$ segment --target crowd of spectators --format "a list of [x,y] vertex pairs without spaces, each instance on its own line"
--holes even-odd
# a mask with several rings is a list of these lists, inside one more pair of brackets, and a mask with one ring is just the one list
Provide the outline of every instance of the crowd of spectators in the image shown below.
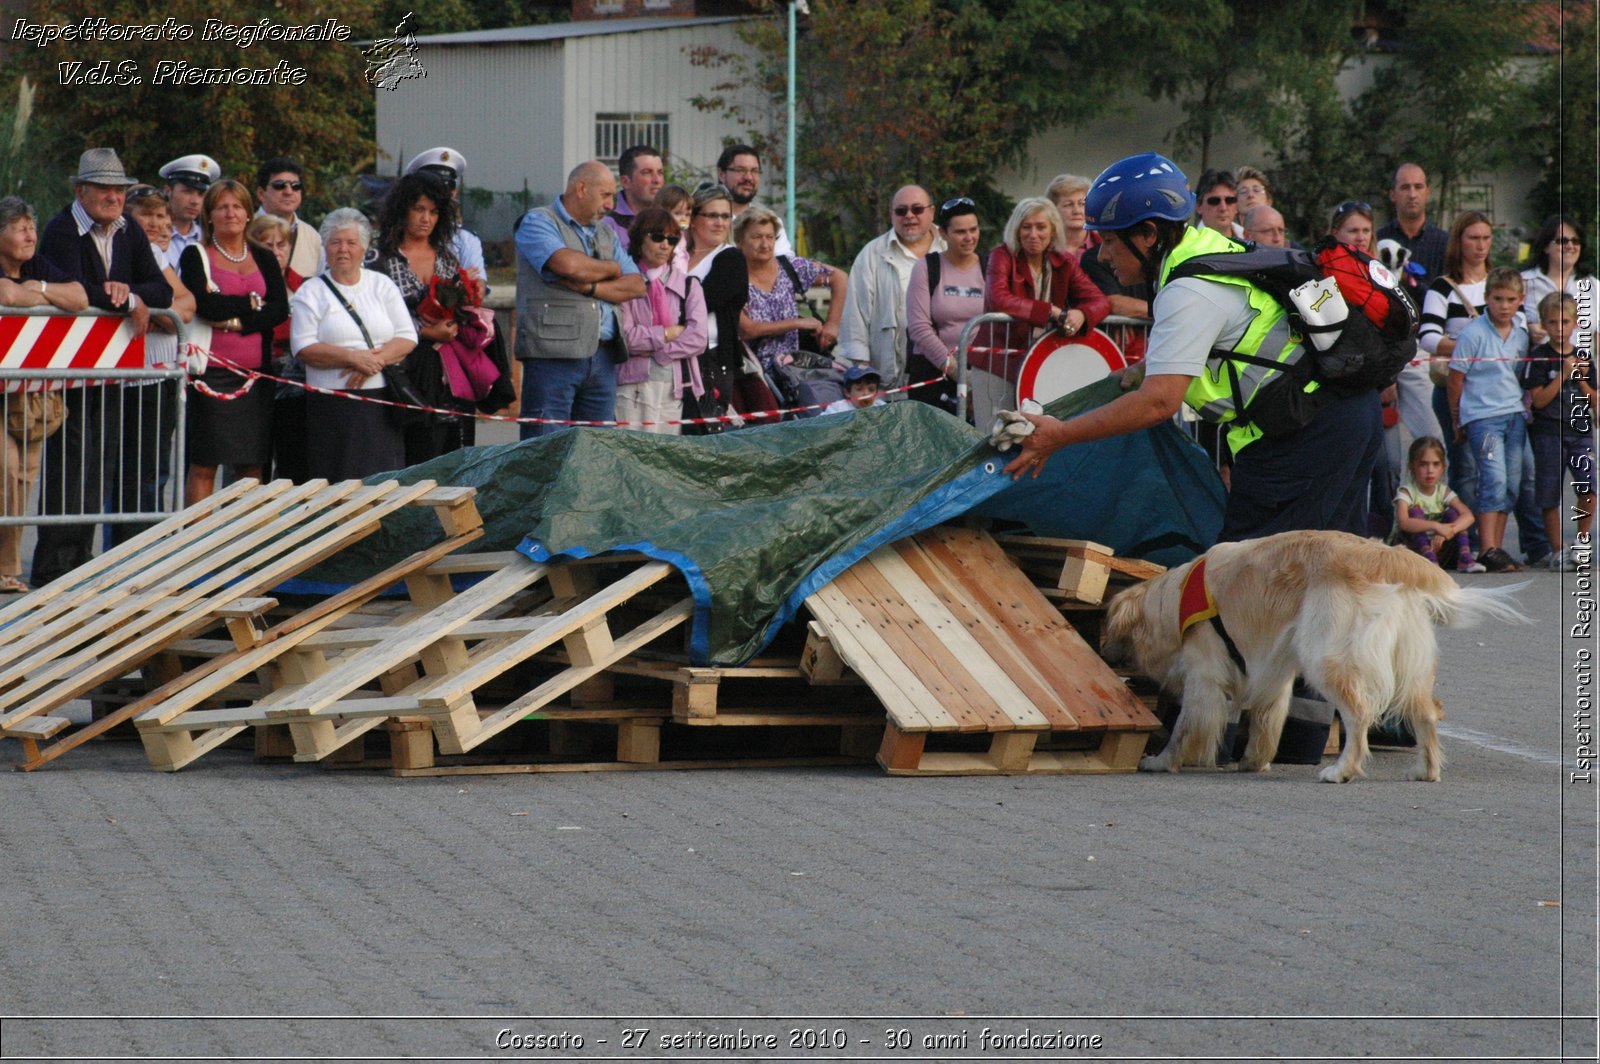
[[[201,153],[162,166],[163,187],[135,183],[109,147],[83,153],[71,202],[34,237],[34,213],[19,200],[0,200],[0,304],[76,310],[85,305],[127,315],[158,366],[182,360],[170,323],[148,308],[172,308],[213,356],[188,395],[187,470],[165,469],[177,409],[171,381],[70,390],[50,432],[30,441],[8,433],[0,467],[5,514],[23,514],[45,461],[39,512],[57,515],[147,509],[163,481],[178,477],[190,502],[208,495],[224,466],[242,476],[353,477],[415,464],[474,442],[472,412],[510,405],[517,363],[524,439],[578,423],[622,423],[651,432],[701,434],[828,409],[858,409],[888,398],[926,402],[984,425],[1014,402],[1023,355],[1043,334],[1082,335],[1106,321],[1148,321],[1153,294],[1147,284],[1125,285],[1101,258],[1101,236],[1085,227],[1086,177],[1062,173],[1000,220],[986,219],[971,196],[907,185],[892,194],[886,225],[844,268],[798,255],[780,218],[760,202],[762,160],[751,145],[728,146],[696,188],[671,183],[664,155],[644,144],[623,152],[615,172],[600,160],[579,164],[551,204],[528,211],[516,225],[515,348],[476,304],[486,278],[481,241],[461,224],[459,195],[466,162],[450,147],[413,157],[372,221],[351,207],[330,212],[319,230],[297,215],[307,187],[302,165],[286,156],[263,161],[248,187]],[[1422,358],[1384,396],[1389,456],[1373,479],[1374,528],[1391,528],[1404,436],[1443,441],[1450,485],[1484,541],[1476,558],[1490,568],[1516,565],[1499,547],[1496,514],[1515,513],[1528,561],[1560,556],[1560,521],[1546,520],[1564,461],[1593,503],[1561,431],[1536,463],[1533,431],[1485,434],[1474,415],[1493,380],[1495,418],[1514,400],[1535,426],[1593,401],[1589,381],[1535,372],[1585,358],[1594,336],[1555,336],[1571,319],[1545,305],[1562,295],[1593,308],[1596,282],[1584,263],[1586,233],[1568,217],[1547,220],[1520,275],[1512,317],[1487,314],[1499,288],[1490,285],[1491,219],[1463,211],[1447,232],[1427,220],[1431,191],[1423,169],[1406,163],[1394,173],[1389,220],[1354,198],[1330,211],[1326,236],[1395,265],[1420,309]],[[1207,170],[1195,184],[1195,225],[1259,247],[1296,247],[1262,169]],[[43,584],[89,557],[93,524],[43,527],[31,580]],[[1480,317],[1496,329],[1493,353],[1520,388],[1462,358],[1457,346]],[[957,410],[958,338],[982,313],[1009,314],[1012,323],[977,330],[968,357],[969,407]],[[12,526],[0,532],[0,592],[25,587]],[[1137,328],[1120,334],[1125,356],[1137,362],[1144,340]],[[280,382],[243,389],[240,371],[268,372]],[[434,414],[363,401],[426,405]],[[809,294],[827,288],[826,310]]]

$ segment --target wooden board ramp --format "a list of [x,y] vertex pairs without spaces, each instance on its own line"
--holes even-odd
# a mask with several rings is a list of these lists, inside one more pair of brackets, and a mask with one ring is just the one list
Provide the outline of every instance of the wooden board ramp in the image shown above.
[[[64,737],[71,721],[57,714],[66,704],[136,670],[148,685],[176,691],[193,677],[185,675],[172,646],[214,630],[225,630],[235,644],[259,637],[261,615],[277,603],[264,593],[376,531],[386,517],[407,506],[431,506],[444,529],[445,541],[423,555],[440,557],[482,534],[471,488],[438,488],[431,480],[415,484],[312,481],[301,485],[243,480],[169,518],[54,582],[0,609],[0,737],[18,739],[24,751],[23,769],[34,769],[144,711],[149,699],[139,699]],[[401,565],[387,572],[388,583],[365,582],[361,593],[335,597],[311,609],[300,627],[371,599],[411,570]],[[229,673],[228,683],[204,689],[213,697],[227,685],[249,676],[254,669]],[[44,749],[39,743],[62,736]],[[413,568],[427,563],[416,555]]]
[[[1132,772],[1158,722],[988,534],[943,526],[879,549],[806,600],[828,646],[814,655],[820,662],[835,654],[839,663],[818,665],[831,677],[847,667],[869,685],[888,711],[888,721],[877,760],[892,775]],[[933,750],[946,735],[973,749]]]

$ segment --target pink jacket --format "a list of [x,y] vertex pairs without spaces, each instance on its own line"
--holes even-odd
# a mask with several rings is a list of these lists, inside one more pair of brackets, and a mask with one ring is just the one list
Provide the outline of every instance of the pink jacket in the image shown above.
[[[617,368],[618,384],[634,384],[648,380],[650,361],[673,368],[674,394],[681,396],[687,386],[696,397],[705,393],[697,356],[706,350],[708,342],[707,313],[700,285],[677,268],[668,266],[662,281],[668,293],[668,301],[675,309],[681,307],[685,329],[675,340],[668,342],[663,338],[667,326],[654,321],[648,295],[623,303],[620,308],[625,344],[632,357]],[[646,281],[650,282],[653,271],[646,271]],[[678,316],[674,315],[671,325],[678,324]]]

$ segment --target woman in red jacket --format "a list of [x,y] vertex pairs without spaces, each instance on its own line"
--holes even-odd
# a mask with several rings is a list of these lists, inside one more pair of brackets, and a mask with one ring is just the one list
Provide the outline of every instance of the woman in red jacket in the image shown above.
[[1007,313],[1020,322],[990,331],[989,353],[975,352],[969,357],[970,383],[976,425],[988,425],[998,410],[1010,408],[1016,403],[1015,386],[1024,354],[1033,342],[1037,330],[1056,328],[1068,335],[1079,335],[1099,324],[1111,311],[1106,297],[1066,251],[1060,213],[1048,198],[1030,197],[1019,201],[1004,230],[1003,243],[991,252],[986,277],[985,311]]

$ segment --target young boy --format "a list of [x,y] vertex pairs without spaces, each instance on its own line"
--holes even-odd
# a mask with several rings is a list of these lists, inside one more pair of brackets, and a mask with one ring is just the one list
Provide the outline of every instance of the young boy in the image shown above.
[[[1579,545],[1591,548],[1595,506],[1593,437],[1595,386],[1592,352],[1577,351],[1572,341],[1577,315],[1576,301],[1565,292],[1550,292],[1538,304],[1539,321],[1548,336],[1547,342],[1532,349],[1519,368],[1520,382],[1531,398],[1534,419],[1527,430],[1534,453],[1536,482],[1535,501],[1542,511],[1545,529],[1553,548],[1544,566],[1555,571],[1576,570]],[[1561,548],[1563,468],[1571,470],[1576,497],[1578,543],[1563,552]]]
[[1449,363],[1447,391],[1455,438],[1469,442],[1478,465],[1477,508],[1482,550],[1478,559],[1489,572],[1519,571],[1521,567],[1502,547],[1507,518],[1521,490],[1532,490],[1532,469],[1523,469],[1527,429],[1517,368],[1528,354],[1528,333],[1519,320],[1524,285],[1518,270],[1500,266],[1489,273],[1486,283],[1487,313],[1472,320],[1461,332]]
[[823,411],[824,415],[866,408],[877,405],[885,405],[885,400],[879,395],[881,376],[867,364],[855,364],[843,374],[843,387],[846,397],[829,404]]

